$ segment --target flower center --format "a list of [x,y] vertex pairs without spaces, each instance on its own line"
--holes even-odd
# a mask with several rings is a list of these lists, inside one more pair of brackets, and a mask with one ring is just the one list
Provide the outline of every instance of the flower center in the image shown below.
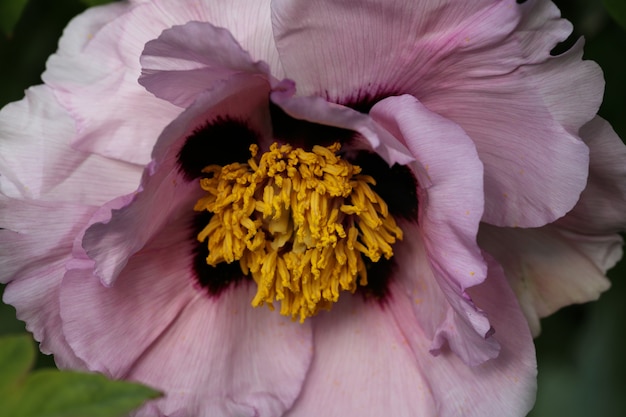
[[238,261],[244,274],[252,276],[258,288],[252,303],[255,307],[267,304],[272,310],[274,299],[281,302],[280,313],[302,321],[324,309],[329,309],[338,299],[340,291],[355,291],[358,285],[367,286],[367,271],[362,256],[376,263],[384,256],[387,260],[393,256],[392,244],[402,239],[402,232],[388,211],[387,205],[370,186],[376,184],[372,177],[360,174],[361,168],[341,158],[337,153],[341,147],[338,143],[328,147],[314,146],[311,152],[274,143],[267,152],[258,157],[258,145],[250,145],[251,158],[245,163],[233,163],[225,166],[211,165],[202,170],[208,176],[199,182],[207,194],[197,202],[194,209],[213,213],[209,224],[196,236],[201,243],[207,241],[209,252],[206,262],[211,266]]

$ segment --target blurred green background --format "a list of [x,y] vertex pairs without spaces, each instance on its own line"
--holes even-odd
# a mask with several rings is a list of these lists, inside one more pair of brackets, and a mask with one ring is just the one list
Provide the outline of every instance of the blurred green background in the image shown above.
[[[598,302],[568,307],[543,321],[543,332],[536,340],[539,369],[539,388],[536,407],[529,416],[536,417],[573,416],[626,417],[626,301],[626,262],[622,262],[608,274],[614,286]],[[46,59],[55,49],[63,28],[71,18],[90,4],[101,2],[97,0],[29,0],[0,0],[0,29],[4,28],[8,16],[22,4],[26,4],[20,19],[9,35],[0,34],[0,105],[22,98],[24,89],[40,82]],[[600,114],[610,121],[620,136],[626,139],[626,31],[607,12],[604,5],[618,5],[626,0],[558,0],[557,4],[565,17],[574,23],[576,33],[563,47],[572,44],[578,36],[586,37],[585,57],[599,63],[604,70],[607,86]],[[0,303],[0,334],[24,332],[23,323],[16,321],[13,308]],[[41,355],[37,367],[55,366],[51,358]]]

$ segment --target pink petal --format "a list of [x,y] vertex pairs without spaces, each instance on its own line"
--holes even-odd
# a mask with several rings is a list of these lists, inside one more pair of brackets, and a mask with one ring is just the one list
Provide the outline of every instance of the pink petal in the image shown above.
[[112,287],[105,287],[93,274],[93,269],[75,269],[68,271],[63,280],[59,296],[65,337],[77,355],[88,364],[91,370],[102,372],[114,378],[124,378],[138,358],[148,349],[194,297],[198,297],[198,291],[193,289],[193,279],[191,266],[194,242],[188,223],[181,219],[160,231],[142,250],[132,256]]
[[504,228],[482,225],[480,235],[481,246],[494,256],[503,266],[509,281],[517,294],[525,314],[535,335],[539,335],[540,327],[539,319],[548,316],[564,306],[576,303],[581,303],[597,299],[601,293],[609,288],[610,283],[605,276],[606,269],[601,269],[586,252],[584,245],[588,245],[603,263],[609,258],[614,264],[621,255],[621,239],[616,235],[600,239],[571,234],[564,234],[556,227],[551,225],[536,229],[524,229]]
[[[181,109],[165,101],[158,100],[137,83],[141,70],[139,58],[146,42],[157,37],[164,29],[191,21],[207,21],[221,27],[227,27],[246,50],[250,51],[254,59],[262,59],[270,64],[275,75],[283,73],[271,35],[269,7],[265,2],[243,0],[227,1],[173,2],[168,0],[133,3],[126,13],[101,28],[83,48],[80,55],[67,52],[62,39],[60,51],[50,59],[47,70],[42,77],[47,84],[51,85],[60,101],[76,119],[78,131],[73,144],[79,149],[138,164],[148,164],[153,144],[164,127],[180,113]],[[103,18],[94,12],[77,17],[65,33],[64,39],[83,35],[86,27],[92,27],[94,21],[100,22]]]
[[[383,308],[379,304],[363,302],[359,297],[341,297],[330,312],[324,312],[315,318],[314,329],[314,351],[313,360],[302,393],[292,409],[284,417],[338,417],[353,416],[368,417],[395,416],[399,417],[436,415],[438,397],[434,394],[430,382],[421,371],[403,330],[394,319],[391,308]],[[408,311],[407,320],[413,320],[412,312]],[[431,356],[427,348],[420,355]],[[397,301],[395,296],[389,301],[394,305]]]
[[274,30],[280,56],[288,76],[294,79],[302,95],[321,94],[336,102],[344,103],[346,99],[375,98],[380,94],[412,93],[423,83],[443,75],[440,70],[450,67],[461,53],[465,56],[477,49],[486,51],[513,30],[520,17],[512,1],[497,2],[489,1],[456,2],[424,1],[395,0],[363,3],[356,7],[348,2],[336,2],[321,0],[289,1],[279,0],[272,3]]
[[[479,222],[482,216],[483,202],[482,166],[473,143],[460,127],[430,111],[410,95],[384,99],[371,109],[371,117],[407,146],[422,169],[413,169],[418,181],[419,217],[418,222],[420,233],[406,233],[408,240],[423,238],[429,265],[439,286],[453,309],[437,327],[432,349],[439,351],[446,340],[463,359],[472,364],[480,363],[497,355],[497,345],[493,339],[489,339],[490,325],[483,313],[477,310],[466,293],[466,289],[482,282],[486,275],[486,266],[475,240]],[[404,258],[399,257],[399,262],[411,262],[411,256],[408,252]]]
[[147,43],[141,56],[142,72],[139,82],[149,91],[158,97],[167,100],[180,107],[188,107],[200,93],[211,88],[220,81],[226,80],[236,73],[248,73],[269,76],[269,69],[263,62],[253,62],[248,52],[244,51],[228,30],[216,27],[207,22],[189,22],[182,26],[176,26],[163,32],[158,38]]
[[241,74],[200,95],[198,100],[165,129],[154,148],[154,160],[146,169],[139,189],[135,194],[121,197],[103,206],[99,215],[105,219],[94,224],[86,231],[83,241],[83,246],[88,256],[96,262],[95,272],[105,285],[111,285],[132,255],[142,249],[147,242],[168,223],[181,216],[187,218],[193,214],[193,206],[203,193],[197,182],[187,182],[177,164],[177,155],[189,135],[197,128],[218,117],[227,116],[246,121],[261,133],[268,133],[267,121],[269,117],[267,106],[267,97],[269,93],[269,83],[255,75]]
[[[560,217],[573,207],[587,180],[584,168],[588,163],[588,148],[575,134],[580,124],[591,118],[597,109],[597,97],[601,90],[595,80],[587,78],[595,73],[595,66],[577,65],[559,67],[555,61],[547,65],[517,71],[496,79],[486,78],[476,79],[465,85],[446,89],[424,99],[424,104],[430,109],[458,123],[474,141],[485,167],[485,187],[486,201],[484,221],[495,225],[529,227],[541,226]],[[580,99],[572,100],[565,91],[571,92],[571,88],[560,88],[563,79],[579,79],[583,77],[591,88],[582,89],[583,93],[592,89],[595,96],[593,100]],[[563,64],[576,61],[566,56],[553,58]],[[552,101],[572,104],[549,107]]]
[[580,135],[590,148],[589,180],[575,208],[557,223],[562,227],[587,234],[609,234],[626,230],[626,147],[607,122],[599,116],[581,128]]
[[415,226],[408,224],[401,224],[405,234],[404,240],[396,245],[394,250],[396,259],[401,268],[394,274],[394,278],[410,300],[412,309],[425,337],[432,341],[428,351],[437,356],[450,349],[469,365],[474,366],[498,356],[500,348],[496,339],[492,337],[493,330],[484,311],[479,309],[467,293],[461,295],[447,283],[441,284],[442,279],[437,277],[435,270],[431,267],[427,251],[419,231],[413,230]]
[[[346,107],[331,103],[319,97],[305,97],[295,96],[295,85],[287,80],[280,83],[271,94],[272,102],[276,104],[289,115],[294,118],[324,125],[331,126],[358,132],[365,141],[361,146],[376,152],[391,165],[395,163],[404,165],[414,160],[410,153],[403,144],[379,126],[368,116]],[[360,145],[352,144],[353,148]]]
[[588,184],[575,208],[556,223],[537,229],[513,229],[481,226],[480,241],[482,246],[496,257],[503,264],[508,278],[516,292],[534,333],[538,334],[540,330],[539,319],[549,315],[564,306],[574,303],[581,303],[596,299],[611,285],[605,277],[606,271],[615,265],[622,256],[622,239],[617,233],[626,229],[626,148],[607,122],[598,117],[583,127],[581,135],[590,148],[590,171]]
[[40,349],[47,354],[54,353],[58,366],[85,369],[85,364],[77,358],[67,343],[62,332],[58,297],[61,280],[66,270],[65,265],[71,256],[72,246],[72,237],[77,234],[94,211],[94,207],[40,201],[30,202],[3,198],[0,202],[0,247],[0,282],[9,284],[4,288],[3,301],[16,307],[17,318],[26,322],[26,327],[40,343]]
[[308,370],[313,353],[310,320],[303,324],[297,323],[264,308],[253,308],[249,305],[256,289],[251,286],[246,285],[226,291],[217,299],[208,299],[202,296],[196,297],[181,313],[176,320],[142,356],[127,376],[130,380],[137,380],[162,390],[168,395],[155,403],[164,415],[174,415],[204,417],[235,415],[240,416],[279,416],[289,409],[300,392]]
[[[51,89],[45,86],[37,86],[26,91],[26,97],[21,101],[9,104],[0,111],[0,135],[3,139],[0,143],[0,190],[4,196],[52,201],[80,201],[85,204],[101,204],[121,194],[125,194],[136,188],[141,172],[137,167],[75,150],[68,146],[74,131],[72,119],[56,100]],[[115,181],[111,177],[110,172],[115,172]]]
[[412,302],[397,285],[392,286],[392,296],[385,306],[364,302],[357,298],[344,298],[327,314],[321,314],[315,321],[315,354],[303,391],[288,416],[338,416],[358,415],[363,417],[388,415],[399,416],[523,416],[532,406],[534,401],[536,369],[532,339],[514,296],[495,264],[486,282],[473,289],[472,295],[492,317],[497,329],[496,335],[502,347],[499,357],[476,367],[467,366],[457,356],[447,353],[434,357],[429,352],[430,339],[418,325],[411,307]]

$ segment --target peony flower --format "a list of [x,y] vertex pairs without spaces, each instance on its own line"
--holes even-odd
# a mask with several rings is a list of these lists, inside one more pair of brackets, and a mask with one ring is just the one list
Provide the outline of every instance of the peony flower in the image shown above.
[[93,370],[115,378],[139,381],[163,390],[165,396],[137,411],[137,416],[254,416],[363,415],[524,416],[535,402],[536,368],[531,330],[538,333],[539,319],[568,304],[593,299],[609,286],[604,274],[622,255],[618,232],[626,229],[626,149],[607,123],[596,116],[604,87],[599,67],[582,59],[582,41],[558,57],[549,53],[572,29],[550,1],[369,1],[212,1],[136,0],[90,9],[70,23],[38,86],[0,112],[0,258],[5,302],[13,305],[45,353],[53,353],[59,367]]

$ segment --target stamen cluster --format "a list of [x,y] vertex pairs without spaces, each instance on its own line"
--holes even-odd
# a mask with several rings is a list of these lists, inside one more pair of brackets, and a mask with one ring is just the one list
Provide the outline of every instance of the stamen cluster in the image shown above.
[[243,272],[252,276],[258,287],[257,293],[251,304],[256,307],[266,304],[273,309],[273,300],[281,301],[280,313],[301,321],[316,314],[321,309],[329,309],[338,299],[340,290],[354,292],[358,285],[367,286],[367,272],[362,255],[377,263],[383,255],[387,259],[393,256],[392,245],[402,238],[402,233],[381,197],[370,187],[376,184],[372,177],[360,174],[361,168],[336,155],[341,145],[316,146],[310,151],[274,143],[267,152],[258,157],[258,145],[250,146],[252,157],[245,163],[233,163],[225,166],[211,165],[202,170],[208,177],[201,179],[201,187],[208,193],[194,206],[197,211],[209,210],[213,215],[209,223],[198,235],[199,242],[207,241],[209,252],[206,262],[213,266],[223,262],[239,262]]

